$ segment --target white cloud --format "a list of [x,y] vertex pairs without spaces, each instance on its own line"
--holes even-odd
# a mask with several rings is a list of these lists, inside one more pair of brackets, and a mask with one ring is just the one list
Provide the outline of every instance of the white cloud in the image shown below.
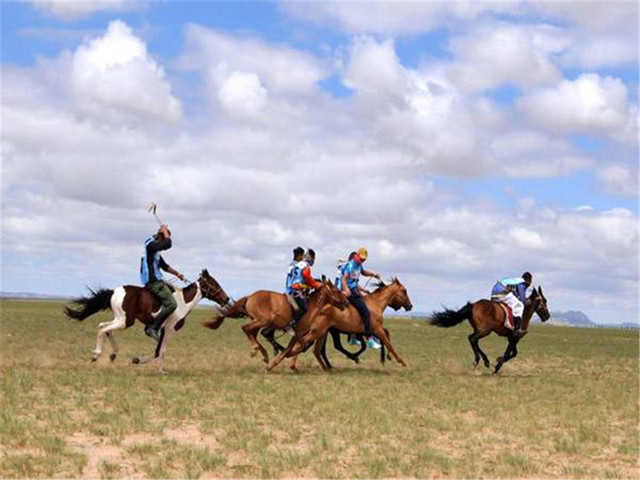
[[315,90],[317,82],[327,76],[328,70],[323,63],[311,55],[284,45],[271,45],[258,39],[238,38],[220,33],[192,23],[185,28],[185,34],[187,41],[187,51],[179,63],[184,69],[202,71],[214,70],[219,75],[236,71],[256,74],[267,89],[279,93],[303,93]]
[[171,88],[166,78],[163,68],[156,63],[148,53],[145,43],[134,35],[129,27],[121,21],[114,21],[109,24],[104,36],[90,40],[79,46],[73,54],[69,76],[70,92],[79,108],[98,117],[124,114],[129,114],[168,121],[177,121],[181,115],[181,104],[171,93]]
[[634,167],[612,164],[602,166],[597,170],[596,175],[598,180],[602,185],[607,193],[614,195],[621,196],[637,197],[640,193],[639,180],[639,175],[637,165]]
[[146,6],[146,2],[125,0],[36,0],[31,2],[36,9],[66,21],[73,21],[82,19],[95,13],[104,12],[122,12],[134,10],[138,10]]
[[259,78],[256,74],[234,71],[223,81],[218,92],[218,99],[225,110],[233,117],[246,118],[252,118],[258,115],[262,111],[266,104],[268,99],[268,92],[262,85]]
[[611,77],[601,77],[596,74],[582,74],[575,80],[563,80],[556,86],[532,91],[518,101],[518,105],[530,118],[533,123],[547,130],[564,133],[604,134],[613,132],[627,125],[629,118],[629,106],[627,100],[627,88],[621,80]]
[[549,40],[554,28],[546,26],[519,26],[490,23],[477,27],[463,36],[451,39],[451,47],[456,57],[448,71],[451,82],[466,90],[475,91],[491,89],[507,84],[523,87],[545,84],[558,80],[561,75],[559,71],[549,59],[549,55],[562,47]]
[[351,49],[349,61],[344,72],[343,80],[346,85],[359,93],[373,95],[402,95],[407,90],[406,75],[395,53],[393,41],[389,39],[379,43],[370,37],[362,36],[354,39]]
[[388,35],[410,35],[434,30],[457,19],[464,20],[472,20],[488,12],[505,13],[516,11],[519,6],[505,2],[372,2],[364,4],[359,2],[281,2],[281,7],[289,14],[310,21],[336,27],[353,34],[366,33],[378,33]]

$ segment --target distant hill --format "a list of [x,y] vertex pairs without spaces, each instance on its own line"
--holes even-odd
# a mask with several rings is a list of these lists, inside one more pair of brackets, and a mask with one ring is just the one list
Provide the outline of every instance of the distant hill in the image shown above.
[[566,312],[552,312],[551,322],[557,324],[566,324],[576,326],[580,326],[591,327],[596,325],[587,315],[580,311],[568,311]]

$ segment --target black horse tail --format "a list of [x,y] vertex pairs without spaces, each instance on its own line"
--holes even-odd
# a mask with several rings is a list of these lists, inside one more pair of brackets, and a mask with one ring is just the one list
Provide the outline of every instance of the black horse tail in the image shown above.
[[471,303],[468,303],[458,311],[447,309],[441,312],[433,313],[428,321],[432,325],[449,328],[456,325],[467,319],[471,320],[472,312],[472,307]]
[[110,301],[114,291],[110,289],[99,289],[97,292],[89,288],[91,295],[87,297],[80,297],[72,300],[72,304],[76,305],[81,308],[75,309],[65,307],[64,312],[69,318],[81,321],[98,312],[110,308]]
[[204,327],[212,329],[218,329],[226,318],[239,318],[247,315],[246,304],[248,297],[243,297],[238,300],[226,311],[221,315],[211,320],[201,323]]

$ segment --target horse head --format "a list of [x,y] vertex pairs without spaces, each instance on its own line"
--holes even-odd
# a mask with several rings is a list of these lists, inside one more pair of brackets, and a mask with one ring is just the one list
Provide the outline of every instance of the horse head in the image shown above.
[[222,307],[229,307],[233,302],[215,279],[209,274],[207,269],[203,269],[198,279],[198,283],[204,297],[216,303]]
[[343,311],[348,306],[348,302],[331,280],[327,279],[325,275],[322,276],[321,299],[321,303],[325,304],[329,306],[334,306]]
[[547,305],[547,298],[543,295],[541,287],[534,288],[532,293],[529,298],[532,303],[534,312],[538,315],[542,322],[546,322],[550,319],[551,315]]
[[412,308],[412,304],[409,297],[406,289],[397,278],[398,277],[393,277],[390,287],[396,290],[393,295],[389,304],[390,307],[397,311],[402,308],[409,312]]

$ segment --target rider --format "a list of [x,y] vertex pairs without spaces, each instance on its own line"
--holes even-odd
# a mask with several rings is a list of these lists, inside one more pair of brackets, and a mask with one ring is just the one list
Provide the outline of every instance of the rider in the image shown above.
[[524,306],[530,293],[532,282],[532,276],[530,272],[524,272],[521,277],[509,278],[504,278],[498,281],[492,288],[492,300],[500,301],[508,305],[512,310],[514,317],[515,324],[514,329],[514,335],[518,338],[523,337],[527,332],[522,329]]
[[319,289],[323,284],[312,277],[311,268],[315,262],[316,255],[314,249],[308,249],[304,254],[304,259],[300,261],[293,267],[291,283],[287,287],[287,294],[291,295],[296,302],[298,309],[293,315],[291,323],[287,326],[286,331],[292,335],[296,335],[294,328],[298,321],[303,317],[307,310],[307,301],[310,289]]
[[382,346],[371,337],[370,318],[370,313],[362,296],[359,285],[359,279],[360,275],[381,279],[378,273],[366,270],[362,267],[368,256],[368,252],[366,248],[360,246],[355,255],[351,258],[342,271],[342,277],[338,288],[340,289],[348,300],[356,309],[360,315],[364,326],[364,333],[367,344],[370,348],[378,349]]
[[295,277],[296,267],[300,261],[302,261],[304,257],[304,249],[299,246],[293,249],[293,258],[289,265],[287,270],[287,274],[285,284],[285,290],[288,291],[290,287],[293,282],[293,278]]
[[184,281],[184,276],[167,264],[159,252],[166,250],[172,247],[171,233],[166,223],[162,223],[157,233],[146,239],[144,243],[144,251],[141,261],[140,276],[141,282],[145,288],[151,291],[161,302],[161,309],[152,323],[145,328],[145,333],[157,341],[159,340],[159,329],[167,318],[177,308],[177,304],[174,298],[171,290],[164,280],[161,269]]

